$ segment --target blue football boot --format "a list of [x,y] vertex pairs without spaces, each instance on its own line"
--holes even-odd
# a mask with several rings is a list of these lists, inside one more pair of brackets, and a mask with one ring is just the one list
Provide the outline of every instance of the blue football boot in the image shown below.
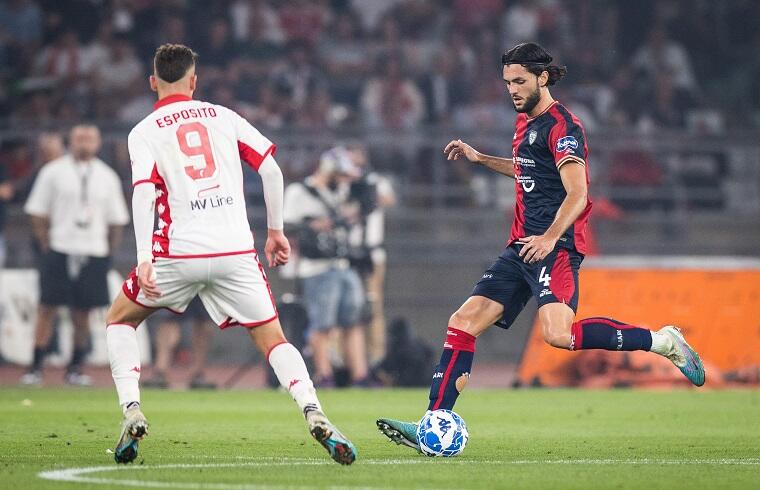
[[685,341],[684,337],[679,328],[672,326],[666,326],[657,332],[669,336],[672,341],[672,346],[670,352],[664,356],[675,364],[688,380],[697,386],[702,386],[705,382],[705,371],[701,359],[695,350]]

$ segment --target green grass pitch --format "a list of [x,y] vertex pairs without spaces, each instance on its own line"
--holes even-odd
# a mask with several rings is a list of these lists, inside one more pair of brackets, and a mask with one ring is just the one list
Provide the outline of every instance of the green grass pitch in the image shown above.
[[[677,391],[673,392],[536,390],[532,391],[467,391],[456,407],[468,424],[471,439],[463,455],[457,458],[428,458],[388,442],[375,428],[374,419],[383,416],[417,420],[426,406],[426,390],[369,390],[325,391],[320,395],[328,416],[358,445],[359,457],[354,466],[342,467],[332,462],[322,448],[311,439],[293,401],[284,393],[272,391],[190,392],[143,392],[143,407],[151,425],[150,435],[142,444],[136,464],[118,468],[106,450],[112,447],[118,434],[120,418],[113,391],[105,390],[1,389],[0,394],[0,487],[9,489],[44,488],[178,488],[208,489],[340,488],[760,488],[760,391]],[[39,472],[58,470],[53,476],[91,479],[90,483],[41,479]],[[96,470],[64,471],[74,468],[92,468]]]

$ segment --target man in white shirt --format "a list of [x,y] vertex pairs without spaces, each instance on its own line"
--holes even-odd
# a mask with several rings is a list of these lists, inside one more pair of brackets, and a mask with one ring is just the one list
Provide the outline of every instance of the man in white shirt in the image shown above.
[[141,411],[139,385],[140,359],[135,329],[159,307],[182,313],[197,294],[212,319],[222,329],[233,326],[246,326],[256,347],[265,355],[283,387],[290,393],[303,413],[311,434],[338,464],[351,464],[355,459],[355,448],[324,415],[302,356],[284,337],[271,290],[256,252],[246,210],[241,160],[260,173],[267,212],[268,234],[264,251],[270,266],[284,265],[289,260],[290,246],[283,232],[283,176],[274,158],[275,145],[235,112],[225,107],[191,99],[197,82],[195,71],[197,55],[185,45],[166,44],[157,48],[150,85],[158,94],[155,110],[133,128],[128,138],[134,189],[132,202],[138,265],[127,279],[107,315],[107,346],[113,377],[124,416],[123,429],[113,455],[117,463],[128,463],[136,459],[139,441],[147,434],[148,423]]
[[70,132],[70,153],[48,163],[39,171],[24,209],[31,217],[34,232],[42,253],[39,270],[40,296],[35,332],[33,361],[29,372],[22,377],[21,384],[39,384],[42,380],[42,368],[58,306],[69,306],[74,328],[74,351],[65,376],[69,384],[90,385],[90,379],[80,371],[89,347],[89,311],[96,307],[108,305],[111,299],[108,295],[107,276],[110,265],[110,253],[121,239],[123,226],[130,222],[120,181],[116,172],[96,156],[100,148],[101,140],[98,128],[90,125],[77,125]]
[[321,386],[336,386],[330,356],[330,349],[334,331],[342,329],[343,355],[353,384],[361,386],[369,383],[366,350],[365,328],[361,324],[361,314],[366,300],[360,276],[350,263],[348,247],[351,233],[357,227],[359,219],[358,205],[353,209],[347,205],[350,174],[357,171],[347,150],[341,146],[324,152],[316,171],[304,181],[290,184],[285,193],[285,222],[299,234],[299,254],[296,271],[302,287],[304,304],[309,320],[309,341],[313,354],[317,383]]

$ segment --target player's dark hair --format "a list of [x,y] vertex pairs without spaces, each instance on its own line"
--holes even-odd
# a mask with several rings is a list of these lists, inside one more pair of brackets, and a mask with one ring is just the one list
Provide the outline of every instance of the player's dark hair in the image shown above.
[[502,55],[502,65],[515,64],[519,64],[523,66],[530,72],[539,77],[543,71],[548,72],[548,78],[547,85],[553,85],[561,79],[567,72],[566,66],[551,65],[553,58],[543,47],[536,43],[530,42],[518,44]]
[[198,59],[198,55],[193,50],[186,46],[181,44],[171,44],[167,43],[158,47],[155,53],[154,60],[154,64],[156,75],[162,80],[168,83],[173,83],[183,78],[191,67],[195,65]]

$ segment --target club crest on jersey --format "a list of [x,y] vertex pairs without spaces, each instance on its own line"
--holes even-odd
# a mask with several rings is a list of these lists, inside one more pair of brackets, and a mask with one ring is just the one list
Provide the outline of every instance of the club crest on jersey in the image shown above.
[[532,145],[535,141],[537,137],[537,131],[535,130],[531,130],[533,131],[530,131],[528,139],[529,143],[529,145]]
[[556,148],[556,153],[571,153],[578,148],[578,142],[576,138],[572,136],[566,136],[561,138],[557,141]]

